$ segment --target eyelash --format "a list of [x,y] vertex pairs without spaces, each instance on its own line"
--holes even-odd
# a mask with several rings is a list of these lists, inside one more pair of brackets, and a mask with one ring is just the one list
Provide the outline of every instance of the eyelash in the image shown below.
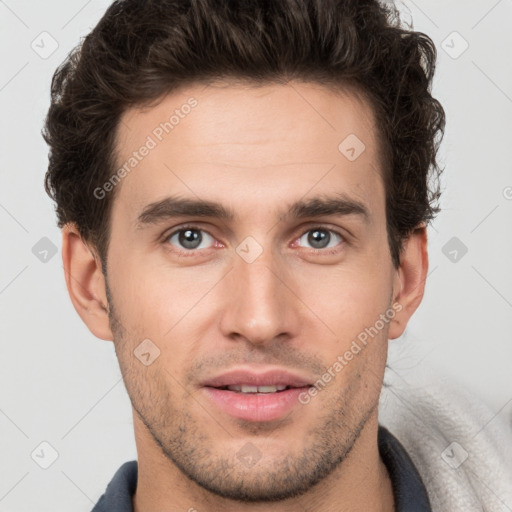
[[[295,240],[297,240],[309,232],[316,230],[320,230],[330,232],[342,239],[338,245],[345,245],[348,243],[346,237],[339,232],[329,227],[320,225],[316,225],[302,232]],[[164,235],[163,242],[166,245],[170,245],[169,241],[171,237],[183,231],[190,230],[201,231],[206,233],[214,239],[216,238],[206,230],[201,228],[196,225],[184,225],[168,234]],[[179,250],[174,248],[171,250],[179,255],[177,256],[190,257],[197,256],[198,253],[208,249],[201,249]],[[339,248],[317,249],[307,249],[309,253],[327,255],[337,254],[340,250]]]

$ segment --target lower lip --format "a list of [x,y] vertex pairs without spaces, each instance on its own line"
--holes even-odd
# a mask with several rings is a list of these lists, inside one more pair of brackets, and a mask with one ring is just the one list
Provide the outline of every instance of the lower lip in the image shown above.
[[307,392],[309,386],[304,387],[295,388],[273,393],[242,393],[210,387],[202,387],[204,393],[224,411],[234,417],[250,421],[259,422],[277,420],[281,418],[300,403],[299,398],[301,393]]

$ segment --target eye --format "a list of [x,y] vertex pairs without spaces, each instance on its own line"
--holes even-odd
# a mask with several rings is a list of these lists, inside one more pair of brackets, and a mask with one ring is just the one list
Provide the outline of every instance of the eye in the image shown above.
[[329,249],[335,247],[345,240],[339,233],[330,229],[320,227],[316,227],[306,232],[298,239],[300,243],[305,241],[311,245],[313,249],[320,250]]
[[[197,249],[204,249],[209,247],[214,239],[214,238],[205,231],[194,227],[185,227],[178,230],[166,237],[165,241],[175,246],[183,251],[193,251]],[[206,243],[206,246],[201,247],[202,243]]]

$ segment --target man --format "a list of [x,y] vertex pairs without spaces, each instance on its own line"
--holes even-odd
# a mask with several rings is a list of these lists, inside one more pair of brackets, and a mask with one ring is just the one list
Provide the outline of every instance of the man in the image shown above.
[[93,511],[400,511],[428,511],[445,504],[437,491],[444,484],[426,480],[398,439],[379,423],[378,408],[386,363],[388,341],[399,337],[422,299],[428,267],[426,225],[437,211],[438,190],[427,186],[440,171],[435,158],[445,124],[444,110],[430,93],[436,54],[432,41],[422,33],[404,30],[392,22],[395,10],[374,1],[230,1],[115,1],[94,29],[56,72],[52,85],[52,102],[43,134],[51,149],[46,185],[57,206],[67,287],[75,308],[94,336],[113,341],[132,407],[138,458],[121,466]]

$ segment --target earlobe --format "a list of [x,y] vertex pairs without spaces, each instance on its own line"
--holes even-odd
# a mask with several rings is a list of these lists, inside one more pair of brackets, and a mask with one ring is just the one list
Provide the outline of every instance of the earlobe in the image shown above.
[[393,303],[396,304],[395,310],[398,311],[390,325],[388,336],[389,339],[395,339],[402,335],[409,320],[420,304],[423,297],[428,267],[427,234],[425,223],[421,223],[404,242],[400,260],[400,265],[396,272],[393,289],[394,297]]
[[62,256],[67,289],[76,311],[92,333],[98,338],[111,341],[113,337],[109,324],[108,311],[108,305],[105,282],[101,267],[101,262],[98,256],[94,254],[82,239],[75,225],[70,223],[62,227]]

